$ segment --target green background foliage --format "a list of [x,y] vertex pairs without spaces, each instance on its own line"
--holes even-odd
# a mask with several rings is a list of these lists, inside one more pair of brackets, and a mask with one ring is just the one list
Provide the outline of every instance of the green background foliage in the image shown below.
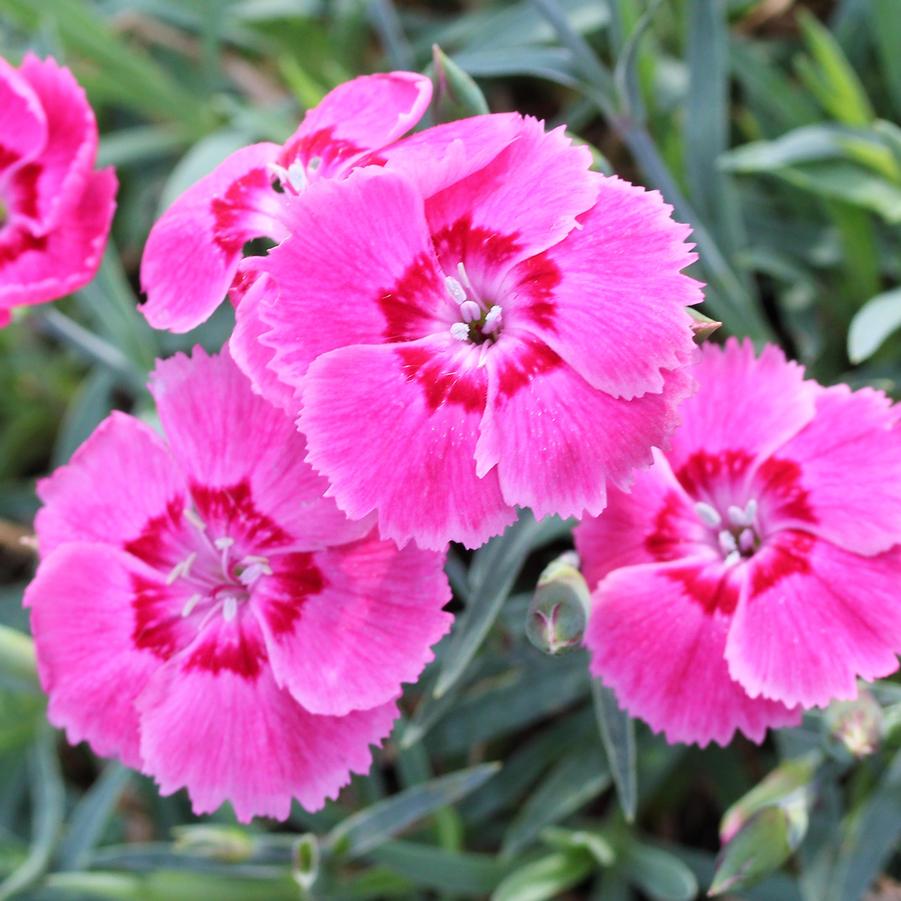
[[[257,139],[283,140],[327,90],[353,75],[390,68],[429,69],[437,43],[450,90],[432,109],[435,119],[514,108],[567,127],[592,147],[598,168],[659,189],[693,227],[708,297],[703,309],[729,333],[778,342],[822,381],[877,385],[896,396],[901,370],[901,3],[897,0],[396,0],[0,0],[0,52],[15,62],[26,49],[52,54],[74,70],[98,112],[101,162],[117,166],[121,185],[113,238],[96,281],[69,299],[21,312],[0,335],[0,681],[0,897],[89,899],[490,898],[506,901],[576,898],[689,900],[716,884],[732,898],[766,901],[842,901],[898,897],[901,868],[901,685],[896,678],[875,686],[863,707],[810,713],[801,728],[772,735],[761,747],[738,738],[728,749],[672,747],[620,712],[612,695],[588,680],[585,652],[546,657],[524,640],[529,596],[544,565],[571,546],[569,522],[522,520],[475,554],[452,551],[449,563],[458,622],[420,683],[405,693],[403,718],[370,773],[315,815],[295,807],[288,822],[237,827],[228,809],[194,818],[183,794],[161,799],[147,779],[64,743],[45,723],[20,598],[34,561],[23,543],[36,506],[33,481],[69,456],[112,408],[154,418],[144,382],[154,359],[194,345],[220,347],[231,325],[228,306],[190,336],[154,333],[136,311],[138,262],[151,223],[179,192],[236,148]],[[877,750],[854,757],[838,739],[863,724],[880,735]],[[718,858],[720,819],[740,831]]]

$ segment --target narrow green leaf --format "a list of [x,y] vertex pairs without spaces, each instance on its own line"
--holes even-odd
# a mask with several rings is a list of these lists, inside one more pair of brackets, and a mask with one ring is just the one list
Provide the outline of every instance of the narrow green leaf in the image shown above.
[[897,116],[901,118],[901,54],[898,49],[901,45],[901,18],[896,0],[870,0],[870,20],[873,39],[886,84]]
[[595,866],[592,856],[586,851],[554,852],[525,865],[510,874],[497,888],[491,897],[491,901],[542,901],[561,897],[566,890],[576,885],[592,872]]
[[623,853],[623,870],[636,885],[654,901],[690,901],[698,895],[698,884],[692,871],[677,857],[661,848],[637,842],[629,842]]
[[872,356],[889,336],[901,327],[901,288],[897,288],[878,295],[867,302],[855,315],[851,322],[848,337],[848,355],[853,364],[860,363]]
[[499,770],[499,764],[489,763],[453,773],[403,791],[371,806],[345,819],[329,833],[326,842],[329,847],[349,858],[355,858],[370,852],[414,823],[444,806],[454,803],[476,789]]
[[0,672],[3,676],[37,692],[41,692],[38,678],[34,643],[30,636],[8,626],[0,625]]
[[73,453],[88,437],[113,408],[113,392],[116,382],[114,375],[106,368],[98,367],[91,371],[81,385],[67,410],[61,423],[52,455],[53,465],[58,466],[68,462]]
[[64,870],[84,868],[88,861],[91,850],[98,844],[109,819],[121,795],[132,775],[131,771],[116,761],[106,765],[101,775],[85,794],[68,817],[68,823],[57,853],[57,868]]
[[394,4],[391,0],[369,0],[368,5],[369,16],[381,40],[391,64],[395,69],[408,70],[415,68],[415,62],[413,52],[404,32],[403,27]]
[[551,846],[562,850],[575,849],[583,849],[589,851],[599,866],[606,867],[612,866],[616,859],[616,852],[613,845],[600,833],[587,830],[569,829],[554,826],[550,826],[541,831],[541,840]]
[[591,800],[601,794],[610,784],[611,778],[599,749],[589,744],[566,753],[545,777],[511,822],[504,837],[501,852],[502,858],[512,858],[535,839],[546,826],[559,822],[577,811]]
[[627,821],[633,822],[637,807],[637,775],[635,746],[634,723],[630,716],[620,708],[613,692],[596,679],[591,679],[594,707],[604,748],[616,788],[620,805]]
[[492,855],[452,852],[413,842],[391,841],[382,845],[368,855],[371,859],[404,877],[416,885],[444,892],[457,892],[481,895],[492,891],[504,875],[505,869]]

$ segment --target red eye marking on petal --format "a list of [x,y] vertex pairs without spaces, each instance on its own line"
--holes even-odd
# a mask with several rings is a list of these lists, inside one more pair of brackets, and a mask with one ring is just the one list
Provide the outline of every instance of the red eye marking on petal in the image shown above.
[[308,598],[321,592],[326,583],[322,573],[314,562],[314,555],[310,553],[295,553],[276,558],[274,575],[268,580],[263,604],[264,612],[272,633],[276,636],[291,632],[302,613],[303,606]]
[[237,621],[233,626],[204,634],[196,648],[192,651],[185,665],[185,669],[196,669],[205,670],[216,674],[224,670],[249,679],[255,679],[259,674],[267,658],[263,643],[259,635],[244,628]]
[[265,168],[257,168],[247,172],[230,185],[223,195],[212,199],[210,209],[214,219],[213,236],[215,242],[225,254],[230,256],[240,252],[246,240],[246,214],[258,211],[259,204],[257,194],[271,190],[272,176]]
[[684,556],[685,532],[685,525],[681,522],[683,510],[683,505],[678,495],[674,492],[670,492],[665,498],[663,506],[656,516],[653,530],[645,539],[645,547],[657,560],[666,561],[678,559]]
[[0,144],[0,170],[4,169],[16,162],[19,158],[19,154],[11,149]]
[[337,169],[346,165],[348,161],[364,152],[364,149],[351,142],[334,136],[334,125],[294,139],[284,146],[279,156],[278,163],[285,167],[298,160],[318,173],[325,175],[333,175]]
[[38,195],[38,183],[43,169],[38,163],[30,163],[23,166],[12,175],[7,189],[8,193],[8,202],[11,209],[20,215],[35,219],[39,216]]
[[698,566],[686,566],[665,571],[667,577],[681,584],[687,595],[694,601],[699,604],[708,616],[718,612],[725,615],[731,615],[737,606],[739,595],[738,587],[730,577],[729,571],[719,566],[702,567]]
[[461,404],[467,412],[483,411],[487,398],[487,383],[484,369],[474,368],[462,370],[448,369],[452,364],[448,355],[435,352],[427,348],[413,347],[399,347],[397,351],[407,381],[416,381],[422,386],[428,408],[435,411],[443,404]]
[[675,475],[689,495],[695,498],[714,493],[724,480],[736,481],[745,474],[753,461],[752,456],[743,450],[727,450],[714,454],[703,451],[694,452]]
[[432,320],[433,312],[438,305],[442,290],[442,276],[430,254],[423,252],[417,256],[407,268],[394,287],[380,293],[379,304],[387,322],[384,334],[388,342],[414,340],[425,336],[434,330]]
[[755,557],[752,564],[751,593],[752,598],[772,588],[785,578],[792,575],[811,573],[809,556],[816,540],[810,535],[796,531],[786,531],[779,534],[775,540],[767,545],[764,550]]
[[562,365],[562,360],[555,352],[545,345],[536,341],[523,342],[522,350],[516,354],[505,355],[499,365],[498,375],[499,393],[506,398],[511,397],[527,386],[536,378]]
[[159,571],[165,571],[171,568],[183,554],[182,546],[177,537],[182,525],[184,506],[184,499],[178,496],[168,502],[165,512],[147,521],[139,535],[123,545],[124,549]]
[[518,234],[504,235],[479,226],[472,226],[471,216],[464,216],[451,225],[433,234],[433,243],[438,260],[446,272],[455,271],[458,263],[463,260],[467,267],[475,270],[480,268],[474,261],[482,261],[485,269],[493,269],[501,266],[522,248],[518,241]]
[[23,229],[12,227],[0,241],[0,268],[15,261],[23,254],[30,251],[41,252],[46,251],[47,240],[45,236],[36,237]]
[[184,633],[179,631],[180,622],[177,612],[177,603],[173,601],[171,588],[160,583],[133,574],[132,581],[134,596],[132,603],[135,617],[135,622],[132,637],[135,647],[149,651],[163,660],[167,660],[183,646],[186,640]]
[[240,538],[245,545],[258,553],[274,546],[280,546],[290,543],[293,539],[279,525],[257,510],[254,504],[249,483],[245,480],[231,486],[214,488],[192,483],[190,489],[198,514],[215,534]]
[[810,506],[808,491],[801,485],[802,469],[795,461],[774,458],[770,458],[761,465],[757,477],[761,483],[763,493],[769,498],[780,515],[809,523],[816,523],[818,520]]
[[520,277],[517,288],[520,295],[527,299],[527,304],[517,306],[517,314],[530,318],[537,326],[553,331],[555,327],[554,316],[556,309],[554,298],[554,290],[562,281],[562,274],[558,266],[545,252],[523,262],[516,270]]

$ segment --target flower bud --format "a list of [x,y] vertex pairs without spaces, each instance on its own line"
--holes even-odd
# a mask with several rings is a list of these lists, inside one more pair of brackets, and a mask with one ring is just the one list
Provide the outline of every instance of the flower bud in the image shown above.
[[578,569],[579,561],[575,552],[567,552],[548,565],[539,578],[527,617],[526,634],[533,645],[547,654],[554,655],[571,650],[580,646],[587,623],[590,606],[590,594],[587,584]]
[[825,716],[825,723],[831,737],[835,739],[851,754],[857,758],[863,758],[873,753],[878,749],[883,735],[884,717],[882,708],[870,692],[862,688],[855,700],[835,702],[829,707]]
[[721,327],[722,323],[712,319],[701,313],[693,308],[687,308],[687,312],[691,318],[691,326],[696,342],[701,343],[708,339],[711,335]]
[[488,104],[476,82],[435,44],[433,48],[432,79],[434,85],[433,114],[436,124],[488,113]]
[[302,890],[309,891],[317,879],[319,873],[320,855],[319,845],[316,836],[310,833],[306,833],[298,838],[292,849],[292,877]]
[[174,827],[173,834],[175,839],[174,846],[177,851],[195,856],[233,863],[249,860],[254,852],[254,839],[246,830],[237,827],[206,825]]

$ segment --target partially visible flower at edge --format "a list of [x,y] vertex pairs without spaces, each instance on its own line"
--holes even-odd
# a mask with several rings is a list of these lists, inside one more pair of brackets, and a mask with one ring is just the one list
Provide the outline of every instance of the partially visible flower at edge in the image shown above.
[[381,742],[390,731],[402,682],[414,681],[432,656],[430,647],[449,629],[451,617],[441,609],[450,597],[441,554],[380,542],[368,521],[350,523],[323,494],[326,484],[304,461],[304,441],[283,413],[255,394],[226,353],[212,358],[197,349],[191,359],[180,355],[157,365],[151,384],[167,440],[135,418],[114,412],[61,469],[38,485],[44,505],[35,520],[42,562],[26,593],[42,682],[49,695],[48,717],[74,741],[87,740],[98,754],[115,756],[155,778],[166,795],[186,785],[197,813],[209,812],[229,800],[242,821],[256,815],[287,817],[292,796],[308,809],[318,808],[356,773],[368,771],[371,745]]
[[28,53],[17,70],[0,56],[0,327],[9,323],[13,307],[52,301],[79,289],[92,279],[102,259],[114,210],[117,181],[113,168],[94,171],[98,138],[96,119],[83,91],[69,71],[51,58],[41,60]]
[[870,681],[897,670],[901,639],[901,429],[897,409],[881,391],[819,386],[771,345],[757,358],[751,345],[731,339],[723,349],[707,345],[695,370],[699,390],[682,407],[683,422],[666,454],[657,454],[655,465],[638,476],[630,494],[614,491],[607,512],[576,527],[575,538],[589,584],[595,587],[586,643],[592,654],[592,673],[613,688],[624,707],[673,741],[728,744],[736,730],[759,742],[768,728],[797,724],[802,709],[857,696],[856,676]]

